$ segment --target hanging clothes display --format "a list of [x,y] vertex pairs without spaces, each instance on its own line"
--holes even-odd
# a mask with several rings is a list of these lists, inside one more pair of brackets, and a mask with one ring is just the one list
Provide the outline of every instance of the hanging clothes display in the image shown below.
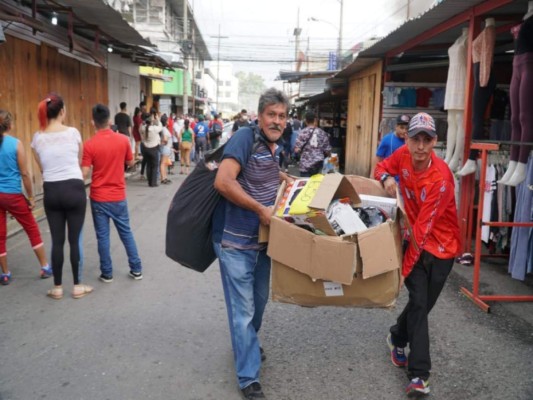
[[[512,231],[511,240],[511,249],[509,263],[509,271],[512,277],[520,280],[524,280],[527,272],[527,266],[532,264],[531,258],[533,257],[532,244],[531,237],[533,229],[522,227],[514,227]],[[527,175],[526,180],[517,186],[516,191],[516,205],[514,222],[533,222],[532,208],[533,204],[533,191],[528,183],[533,182],[533,158],[530,156],[527,166]]]

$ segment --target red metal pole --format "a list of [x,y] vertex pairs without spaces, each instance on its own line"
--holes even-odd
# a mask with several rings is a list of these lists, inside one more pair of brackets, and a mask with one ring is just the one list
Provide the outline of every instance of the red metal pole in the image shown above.
[[[469,33],[467,51],[467,61],[465,99],[465,104],[463,125],[465,134],[464,141],[464,147],[463,162],[467,159],[470,150],[472,122],[472,102],[474,81],[473,80],[472,53],[472,42],[479,33],[480,29],[480,21],[479,17],[475,17],[472,11],[469,26]],[[459,219],[461,231],[461,238],[463,245],[463,251],[468,252],[471,248],[471,242],[473,227],[473,205],[475,178],[473,173],[462,178],[460,192],[459,215]]]

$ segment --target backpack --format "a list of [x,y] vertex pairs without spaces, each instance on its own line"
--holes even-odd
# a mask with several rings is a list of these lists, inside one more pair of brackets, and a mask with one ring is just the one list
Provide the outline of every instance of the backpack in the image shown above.
[[216,139],[218,139],[222,134],[222,129],[221,125],[217,123],[213,123],[209,133],[209,137],[211,140]]
[[[183,266],[199,272],[204,272],[216,258],[212,241],[212,216],[221,196],[214,186],[218,165],[222,160],[225,144],[214,150],[207,152],[204,158],[199,161],[196,167],[179,188],[170,204],[167,216],[165,254],[170,258]],[[259,127],[250,127],[251,133],[255,136],[251,154],[256,152],[260,143]]]

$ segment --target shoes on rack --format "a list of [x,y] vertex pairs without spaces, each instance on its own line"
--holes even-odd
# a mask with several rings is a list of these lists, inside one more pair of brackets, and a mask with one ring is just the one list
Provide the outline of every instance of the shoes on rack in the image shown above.
[[460,264],[463,265],[469,266],[473,264],[474,260],[474,258],[472,254],[470,253],[463,253],[461,256],[457,257],[455,261]]

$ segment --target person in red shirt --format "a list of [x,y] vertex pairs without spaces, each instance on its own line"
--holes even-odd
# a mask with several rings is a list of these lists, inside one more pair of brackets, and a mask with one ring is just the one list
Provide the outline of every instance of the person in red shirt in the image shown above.
[[82,169],[85,179],[89,176],[92,166],[92,180],[90,188],[90,201],[94,226],[97,239],[101,273],[100,280],[110,284],[113,280],[113,269],[110,251],[110,240],[109,219],[112,219],[127,253],[130,271],[129,276],[136,280],[142,279],[142,266],[133,234],[130,227],[126,196],[124,172],[124,165],[133,166],[134,162],[129,141],[127,137],[112,131],[109,126],[110,111],[105,105],[98,104],[93,107],[92,114],[92,121],[97,133],[83,145]]
[[[408,396],[426,395],[430,391],[428,382],[431,366],[429,347],[428,314],[434,306],[454,263],[454,259],[460,250],[459,230],[454,191],[454,178],[447,164],[434,153],[433,148],[437,141],[434,119],[426,113],[419,113],[410,120],[406,143],[389,157],[376,165],[374,178],[381,181],[386,191],[392,196],[396,195],[397,186],[394,176],[399,175],[399,186],[410,227],[407,246],[403,259],[401,278],[401,285],[405,284],[409,292],[409,302],[398,318],[397,323],[390,328],[390,334],[387,338],[393,364],[399,367],[407,367],[410,382],[406,390]],[[409,344],[410,352],[407,360],[404,349]]]

